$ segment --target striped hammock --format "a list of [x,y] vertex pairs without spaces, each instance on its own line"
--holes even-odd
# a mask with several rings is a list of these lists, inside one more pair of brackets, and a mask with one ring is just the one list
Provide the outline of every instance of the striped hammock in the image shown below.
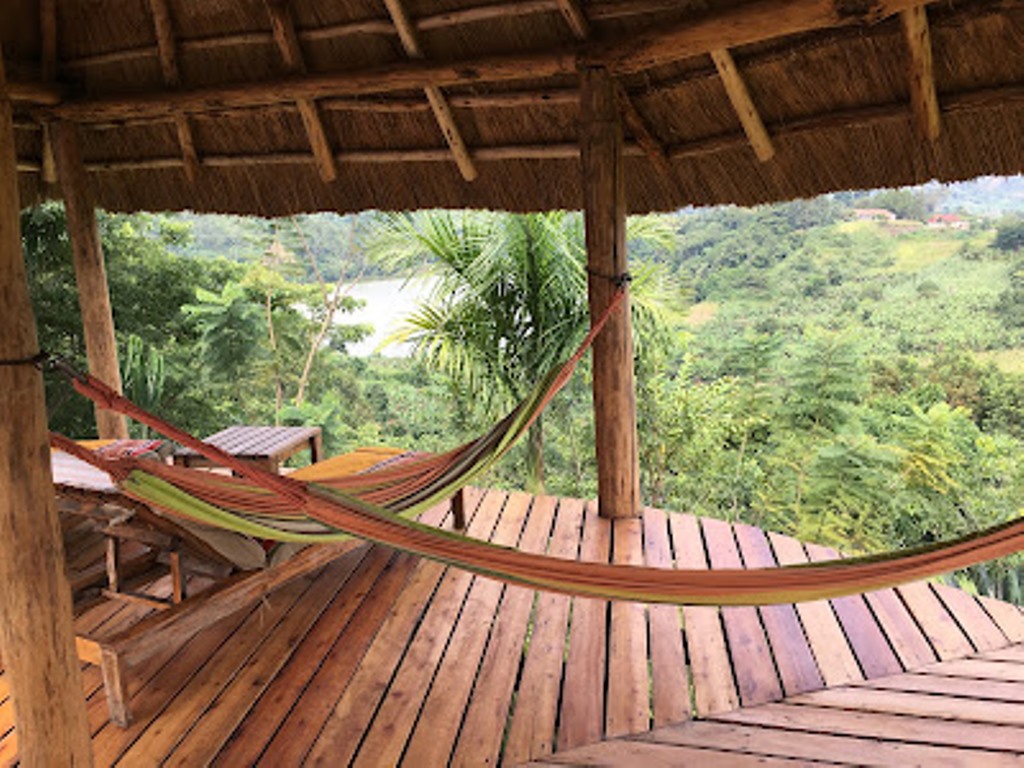
[[621,302],[621,292],[592,328],[574,355],[540,380],[526,399],[485,435],[445,454],[420,456],[364,473],[306,482],[268,472],[205,443],[139,407],[93,377],[81,374],[73,379],[74,388],[100,405],[134,418],[239,475],[232,477],[128,457],[104,458],[64,437],[53,435],[52,444],[108,472],[127,496],[174,516],[266,539],[315,544],[361,538],[511,583],[552,591],[611,599],[698,605],[761,605],[829,598],[894,586],[1002,557],[1024,549],[1024,519],[1018,519],[953,541],[881,555],[762,569],[679,570],[585,562],[527,553],[428,526],[410,518],[444,500],[491,468],[527,429],[570,377],[589,345]]

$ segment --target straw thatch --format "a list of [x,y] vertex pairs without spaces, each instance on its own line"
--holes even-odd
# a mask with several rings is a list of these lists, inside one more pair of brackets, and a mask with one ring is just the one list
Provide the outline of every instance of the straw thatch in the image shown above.
[[[275,215],[310,210],[351,211],[370,208],[487,207],[520,210],[580,207],[578,66],[595,61],[610,65],[625,93],[627,200],[632,211],[665,210],[691,204],[756,203],[826,192],[1024,171],[1024,2],[947,2],[925,6],[933,63],[922,92],[933,84],[938,100],[938,136],[932,139],[914,112],[910,49],[900,13],[914,3],[885,0],[786,0],[776,3],[723,0],[400,0],[422,57],[414,60],[379,0],[297,0],[268,2],[295,29],[301,61],[288,63],[274,34],[266,0],[59,0],[56,4],[56,61],[48,62],[39,11],[47,2],[7,0],[0,9],[0,40],[15,94],[20,188],[25,205],[53,192],[44,178],[44,121],[63,118],[80,123],[83,152],[98,204],[111,210],[182,209]],[[756,114],[766,127],[772,159],[759,162],[708,52],[728,47]],[[422,86],[439,86],[478,177],[468,182],[460,172]],[[688,23],[709,31],[705,40],[646,61],[635,54],[653,40]],[[327,182],[301,111],[313,107],[336,165],[337,178]],[[153,9],[166,6],[170,35],[159,44]],[[736,37],[748,11],[774,21]],[[793,27],[787,20],[814,11],[812,27]],[[193,144],[199,170],[187,174],[188,142]],[[573,25],[572,7],[581,12],[584,26]],[[258,94],[250,84],[273,84]]]

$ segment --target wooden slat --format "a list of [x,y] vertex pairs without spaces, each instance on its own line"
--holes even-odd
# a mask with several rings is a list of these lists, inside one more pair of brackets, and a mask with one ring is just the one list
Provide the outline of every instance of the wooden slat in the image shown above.
[[[410,738],[402,761],[409,766],[447,765],[469,696],[490,635],[493,618],[505,587],[501,581],[477,576],[473,583],[422,708],[419,718],[409,724]],[[501,546],[514,547],[518,544],[529,514],[534,513],[551,517],[555,499],[549,499],[551,504],[537,503],[548,509],[530,509],[533,498],[523,493],[511,493],[490,541]],[[396,743],[401,735],[395,734]],[[539,639],[535,632],[534,641]]]
[[[295,666],[270,695],[260,702],[241,727],[253,743],[229,745],[217,759],[219,765],[249,764],[259,759],[266,765],[299,764],[310,750],[314,740],[330,717],[339,695],[354,680],[367,679],[363,669],[367,652],[387,656],[389,648],[404,649],[409,633],[441,577],[444,569],[437,564],[422,561],[409,555],[394,561],[367,596],[341,594],[341,617],[332,611],[309,639],[309,645],[295,661]],[[440,505],[425,513],[421,519],[429,524],[441,525],[446,518],[446,505]],[[370,673],[370,686],[386,684]],[[319,658],[315,654],[318,647],[328,652]],[[349,618],[350,607],[357,605],[356,613]],[[474,491],[471,515],[478,499]],[[368,722],[370,714],[363,709],[362,713]],[[283,713],[283,720],[274,714]]]
[[1024,725],[1024,707],[1008,702],[939,696],[924,693],[875,689],[863,687],[846,687],[824,690],[790,699],[794,703],[809,703],[817,707],[831,707],[843,710],[885,713],[952,720],[1009,725],[1020,727]]
[[[554,742],[571,598],[563,595],[542,592],[537,594],[531,636],[517,688],[516,707],[509,726],[502,761],[512,765],[549,754],[554,750]],[[579,549],[583,515],[583,503],[563,501],[559,506],[548,554],[562,558],[576,558]],[[554,499],[545,499],[546,506],[554,512]],[[502,723],[496,721],[488,726],[497,730]]]
[[897,590],[927,637],[940,660],[959,658],[974,652],[973,646],[936,596],[929,585],[923,582],[918,582],[901,586]]
[[820,733],[812,733],[729,723],[697,721],[683,725],[660,729],[643,738],[662,743],[678,744],[709,749],[723,749],[769,756],[831,761],[854,765],[869,761],[873,765],[901,767],[910,765],[951,765],[967,766],[980,761],[986,766],[1017,766],[1021,763],[1016,757],[1004,753],[935,746]]
[[1024,642],[1024,614],[1019,607],[993,598],[983,596],[978,598],[982,606],[1000,628],[1010,641],[1017,643]]
[[755,154],[759,161],[766,162],[772,159],[776,152],[758,111],[750,95],[744,79],[740,73],[728,48],[713,49],[710,54],[724,86],[729,99]]
[[897,655],[904,669],[915,669],[934,662],[937,658],[930,644],[904,603],[894,589],[887,589],[868,593],[864,595],[874,615]]
[[1024,645],[1017,645],[992,650],[979,654],[979,658],[990,660],[1011,661],[1011,662],[1024,663]]
[[760,707],[741,709],[715,716],[717,721],[761,725],[771,727],[840,735],[858,736],[896,741],[982,749],[1007,753],[1019,753],[1024,751],[1024,729],[1016,727],[944,720],[907,715],[855,712],[808,705],[767,704]]
[[[742,706],[749,706],[783,698],[782,689],[773,658],[757,609],[750,607],[723,607],[722,616]],[[742,565],[731,526],[723,521],[705,518],[701,521],[711,569],[738,568]]]
[[238,632],[203,667],[202,672],[192,677],[160,713],[159,724],[136,733],[133,729],[124,730],[111,726],[104,728],[92,742],[97,765],[110,765],[122,758],[130,764],[134,762],[144,763],[154,756],[166,755],[202,714],[226,684],[258,648],[266,632],[275,625],[309,586],[308,580],[299,580],[290,583],[266,599],[259,609],[251,612]]
[[[688,719],[690,714],[689,682],[684,653],[680,610],[677,606],[659,604],[649,606],[648,611],[653,715],[652,722],[655,727]],[[644,511],[644,546],[647,565],[660,568],[673,568],[673,561],[669,537],[668,522],[664,511],[657,509],[649,508]]]
[[676,768],[688,765],[712,765],[727,768],[745,768],[757,766],[782,766],[807,765],[807,761],[793,761],[783,758],[774,758],[713,749],[707,750],[635,740],[623,739],[582,747],[563,755],[557,754],[540,763],[531,763],[530,766],[546,765],[599,766],[625,766],[634,765],[646,768]]
[[[378,567],[381,552],[374,548],[371,559],[372,570],[358,580],[359,589],[343,590],[302,640],[283,668],[253,707],[247,712],[213,762],[217,765],[250,765],[256,762],[283,723],[286,732],[295,729],[297,717],[290,717],[290,712],[300,712],[308,728],[315,728],[325,719],[333,703],[332,692],[344,687],[384,619],[389,607],[401,592],[415,563],[411,556],[400,556],[387,562],[381,571]],[[375,576],[372,586],[367,592],[365,584]],[[310,732],[306,745],[313,736]]]
[[[650,685],[648,677],[648,632],[644,604],[616,601],[611,604],[608,655],[608,678],[606,714],[606,737],[611,738],[645,731],[650,727],[648,698]],[[638,518],[619,518],[612,522],[613,547],[612,552],[612,563],[623,565],[644,565],[643,522]]]
[[933,584],[933,590],[977,650],[984,651],[1005,647],[1010,641],[992,619],[982,608],[973,596],[962,590],[943,584]]
[[[322,730],[309,747],[306,759],[311,764],[337,765],[352,762],[361,738],[374,726],[377,706],[387,704],[387,695],[396,693],[392,681],[408,696],[420,697],[427,692],[413,687],[417,671],[413,657],[427,663],[438,650],[424,628],[429,616],[431,625],[440,631],[446,620],[445,612],[457,611],[465,585],[460,575],[433,562],[424,561],[419,564],[408,585],[395,602],[340,698],[329,713]],[[263,757],[263,764],[273,766],[300,763],[308,748],[295,743],[310,741],[309,726],[299,720],[289,734],[280,730]],[[504,494],[489,490],[484,496],[469,522],[467,535],[486,538],[490,535],[505,500]],[[446,595],[457,602],[454,608],[444,603],[444,596],[434,609],[435,588],[439,595]],[[402,701],[396,700],[392,707],[402,707]],[[406,670],[399,681],[399,672],[404,666]],[[411,638],[414,628],[417,632],[416,638]]]
[[[683,608],[684,629],[692,676],[695,710],[701,716],[732,709],[740,705],[719,609],[708,606],[688,606]],[[707,569],[707,563],[699,520],[691,515],[672,514],[669,518],[677,567],[683,569]]]
[[[820,600],[796,604],[796,608],[825,684],[837,685],[863,679],[863,673],[829,601]],[[769,537],[779,565],[793,565],[809,562],[802,544],[795,539],[771,533]]]
[[958,697],[1024,704],[1024,685],[1014,682],[987,680],[982,684],[974,679],[919,673],[882,678],[862,683],[864,686],[878,689],[926,693],[938,696]]
[[[862,595],[851,595],[830,600],[866,678],[876,677],[902,672],[903,668],[883,631],[875,619]],[[816,545],[807,545],[807,550],[810,560],[816,562],[835,559],[839,557],[838,553],[834,550]]]
[[[478,172],[453,116],[447,100],[440,87],[430,84],[423,88],[435,118],[463,178],[467,181],[472,181],[478,176]],[[401,0],[384,0],[384,4],[394,24],[405,52],[412,59],[423,59],[424,55],[418,39],[418,34],[405,10]]]
[[921,138],[930,142],[936,142],[941,132],[941,123],[939,106],[935,83],[932,47],[926,9],[923,5],[900,11],[900,20],[904,38],[909,52],[908,74],[911,106],[916,130]]
[[359,604],[358,597],[368,593],[387,564],[396,555],[385,548],[375,547],[361,558],[349,558],[325,570],[284,618],[266,637],[257,654],[252,655],[218,696],[201,719],[163,762],[164,766],[187,766],[206,765],[216,755],[255,701],[284,666],[295,647],[305,637],[314,624],[332,604],[333,599],[341,588],[354,598],[353,603]]
[[[787,696],[821,688],[824,683],[811,649],[793,605],[774,605],[758,608],[766,634],[770,643],[783,690]],[[762,568],[773,567],[777,564],[764,531],[751,526],[738,524],[733,527],[745,568]]]
[[[478,765],[496,765],[504,736],[504,728],[496,728],[495,723],[505,723],[513,695],[520,666],[509,661],[521,655],[535,595],[534,591],[519,587],[507,587],[504,594],[461,728],[451,763],[455,768],[474,768]],[[551,526],[545,515],[531,515],[519,547],[525,551],[542,553],[546,549]],[[578,543],[582,521],[582,502],[562,500],[557,511],[556,528],[572,523],[573,535]]]
[[[559,722],[558,750],[563,750],[601,739],[603,734],[605,697],[607,601],[590,598],[574,598],[572,607],[571,624],[565,674],[564,689],[574,693],[563,698]],[[580,558],[586,561],[607,562],[610,554],[610,523],[598,516],[597,506],[589,502],[586,508]]]
[[969,658],[942,662],[938,665],[923,670],[930,674],[971,678],[979,681],[979,685],[983,685],[985,681],[992,680],[1024,683],[1024,665],[983,659]]
[[[388,691],[365,734],[352,765],[376,766],[397,764],[450,640],[471,587],[477,579],[470,572],[450,568],[442,580],[388,687]],[[506,518],[503,513],[510,502],[508,498],[498,494],[488,494],[474,519],[480,537],[490,539],[494,534],[506,539],[519,535],[517,528],[522,522],[521,516],[513,515]]]

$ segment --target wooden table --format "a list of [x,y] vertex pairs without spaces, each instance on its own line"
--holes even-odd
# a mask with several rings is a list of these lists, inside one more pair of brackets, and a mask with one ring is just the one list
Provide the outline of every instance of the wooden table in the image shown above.
[[[322,431],[320,427],[233,426],[207,437],[204,441],[236,457],[256,463],[271,472],[277,472],[282,462],[303,450],[309,449],[312,463],[318,462],[322,456]],[[187,448],[181,448],[174,454],[174,463],[188,467],[214,466],[215,463]]]

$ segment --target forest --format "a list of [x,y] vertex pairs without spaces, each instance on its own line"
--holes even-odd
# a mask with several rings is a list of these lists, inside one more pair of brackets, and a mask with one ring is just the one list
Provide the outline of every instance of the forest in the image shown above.
[[[1024,215],[1019,207],[986,216],[963,204],[960,214],[935,215],[951,196],[934,187],[844,194],[749,209],[701,209],[632,219],[629,228],[643,494],[648,505],[749,523],[854,552],[870,552],[940,541],[1017,516],[1024,500]],[[389,444],[435,452],[479,434],[525,394],[534,379],[574,348],[588,325],[582,221],[570,212],[522,215],[435,211],[412,214],[313,215],[272,221],[186,214],[102,215],[100,222],[126,395],[200,436],[239,422],[322,425],[329,455],[369,444]],[[487,483],[590,498],[596,489],[587,365]],[[84,367],[84,347],[63,209],[50,203],[22,213],[24,245],[42,347]],[[347,319],[358,303],[349,293],[358,280],[431,274],[436,290],[407,319],[400,336],[416,350],[411,357],[356,356],[347,349],[369,331]],[[1022,602],[1023,561],[1019,556],[956,575],[967,588]],[[91,407],[55,378],[46,383],[52,429],[80,438],[93,432]]]

